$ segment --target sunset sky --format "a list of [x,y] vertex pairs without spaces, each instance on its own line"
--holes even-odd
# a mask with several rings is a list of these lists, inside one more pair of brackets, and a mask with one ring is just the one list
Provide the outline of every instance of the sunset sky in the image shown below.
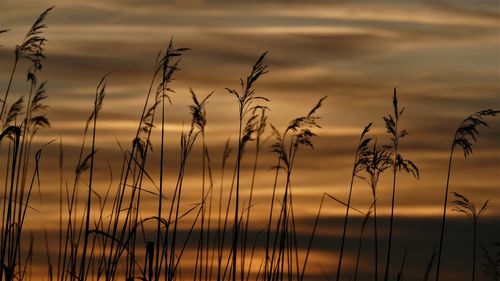
[[[200,97],[214,91],[207,105],[207,141],[215,166],[219,168],[222,150],[227,139],[231,138],[232,147],[237,145],[237,102],[224,88],[239,88],[239,78],[246,76],[261,53],[268,51],[266,61],[270,70],[256,84],[257,93],[270,99],[269,122],[282,130],[292,118],[303,115],[323,96],[328,96],[318,113],[321,118],[314,150],[300,150],[292,181],[298,218],[307,236],[324,192],[346,201],[357,138],[366,124],[375,123],[371,133],[381,145],[388,142],[382,117],[392,112],[392,91],[396,87],[401,106],[407,107],[400,124],[410,132],[401,145],[401,153],[419,166],[421,176],[419,180],[404,174],[398,177],[395,230],[395,267],[399,267],[404,248],[409,245],[407,280],[421,280],[426,263],[437,243],[450,145],[456,128],[465,117],[481,109],[500,109],[500,1],[467,0],[335,1],[233,1],[96,1],[0,1],[0,29],[11,29],[0,36],[0,93],[4,93],[13,63],[13,51],[37,16],[46,8],[55,5],[47,19],[46,56],[39,79],[47,81],[49,129],[42,130],[35,140],[38,147],[53,139],[62,139],[65,151],[65,181],[72,182],[78,149],[81,143],[85,120],[92,110],[95,88],[103,75],[112,70],[97,131],[99,191],[104,192],[111,180],[106,161],[110,161],[116,182],[119,174],[121,155],[118,143],[128,149],[137,126],[157,53],[165,48],[172,37],[175,46],[191,48],[181,59],[181,71],[176,74],[173,84],[172,105],[167,106],[167,159],[166,184],[171,186],[176,176],[180,132],[189,126],[190,86]],[[479,240],[485,245],[499,238],[500,200],[500,122],[498,117],[487,119],[490,129],[480,128],[481,135],[472,156],[465,160],[461,151],[455,153],[450,190],[466,195],[478,204],[491,199]],[[59,194],[58,144],[51,144],[43,154],[42,195],[33,199],[34,211],[27,227],[36,233],[57,227]],[[338,249],[337,239],[341,226],[340,218],[346,208],[327,200],[309,271],[323,281],[323,269],[332,279],[335,271],[329,263]],[[445,243],[443,270],[449,271],[448,280],[468,280],[468,259],[470,248],[456,249],[471,238],[471,230],[465,217],[450,211],[449,239]],[[270,197],[275,156],[269,152],[270,139],[259,164],[255,209],[267,210]],[[188,204],[199,201],[200,145],[193,152],[186,184],[197,191],[185,194]],[[378,212],[385,226],[390,210],[390,172],[381,177]],[[371,198],[369,186],[359,179],[354,186],[353,205],[362,210],[368,209]],[[15,78],[9,104],[30,89],[25,81],[26,64],[21,64]],[[150,167],[151,176],[158,178],[158,143],[153,142],[154,150]],[[354,215],[351,239],[357,239],[361,217]],[[244,185],[249,183],[251,159],[245,164]],[[372,264],[367,257],[365,268]],[[264,226],[256,223],[256,231]]]

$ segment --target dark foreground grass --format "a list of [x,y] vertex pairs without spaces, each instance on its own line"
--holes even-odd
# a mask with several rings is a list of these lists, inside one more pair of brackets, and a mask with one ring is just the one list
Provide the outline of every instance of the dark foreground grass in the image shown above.
[[[97,84],[92,110],[87,118],[82,120],[85,124],[72,184],[63,184],[63,163],[65,156],[60,140],[59,174],[60,178],[58,248],[56,257],[50,249],[47,234],[28,237],[24,230],[26,216],[30,214],[32,191],[40,187],[40,160],[47,144],[33,152],[33,141],[39,130],[49,127],[51,122],[45,117],[46,103],[45,82],[38,81],[44,60],[45,22],[51,7],[40,15],[15,51],[12,70],[3,98],[0,113],[2,132],[0,136],[1,161],[4,168],[0,173],[3,186],[1,202],[2,214],[0,240],[0,280],[30,280],[34,259],[44,254],[48,274],[39,280],[266,280],[305,280],[312,266],[308,263],[315,245],[334,245],[331,251],[338,259],[327,262],[336,271],[327,273],[325,279],[335,276],[336,280],[379,280],[403,280],[413,250],[406,248],[404,256],[392,257],[394,240],[393,229],[398,228],[395,220],[396,176],[402,170],[418,178],[419,172],[416,164],[400,156],[400,141],[409,134],[398,125],[405,108],[399,108],[396,88],[392,97],[393,113],[383,118],[391,142],[379,147],[375,138],[369,135],[372,123],[365,127],[354,152],[354,162],[346,203],[328,194],[317,194],[321,199],[315,219],[307,233],[297,228],[301,225],[296,214],[292,181],[297,161],[306,148],[313,148],[315,135],[320,128],[320,111],[326,97],[321,98],[310,110],[295,118],[282,130],[270,124],[266,114],[271,101],[257,92],[258,81],[267,73],[266,52],[259,56],[247,76],[241,79],[241,89],[226,89],[236,101],[238,128],[234,163],[230,156],[234,151],[229,140],[222,155],[211,154],[205,134],[207,119],[206,104],[212,93],[201,98],[191,89],[191,121],[178,139],[179,153],[177,165],[166,165],[166,108],[175,92],[171,82],[180,68],[180,59],[190,49],[175,47],[172,41],[157,56],[153,67],[150,85],[145,95],[135,135],[131,137],[131,147],[121,146],[121,162],[119,180],[105,188],[96,186],[96,164],[99,144],[95,137],[100,134],[99,120],[100,112],[105,109],[108,73]],[[482,118],[496,116],[498,110],[482,110],[466,118],[457,131],[452,145],[441,228],[438,248],[431,253],[420,274],[427,281],[434,270],[439,281],[443,245],[451,162],[454,148],[461,145],[466,157],[472,152],[471,145],[479,136],[478,127],[488,125]],[[254,213],[254,191],[259,165],[266,165],[274,169],[272,195],[263,225]],[[387,237],[382,235],[377,220],[377,185],[380,177],[389,167],[392,172],[392,201]],[[325,237],[317,229],[334,228],[321,222],[326,200],[345,207],[340,237]],[[458,199],[452,202],[457,210],[472,218],[474,234],[472,268],[472,280],[476,277],[477,228],[479,217],[486,209],[486,203],[479,210],[465,197],[455,193]],[[188,206],[184,200],[187,172],[195,165],[201,166],[198,202]],[[351,198],[355,179],[365,180],[371,189],[372,203],[362,211],[352,206]],[[29,62],[28,74],[29,92],[13,99],[9,94],[20,60]],[[499,271],[498,256],[483,247],[485,276],[498,281]],[[259,155],[268,142],[275,156],[275,163],[259,163]],[[242,164],[247,157],[253,164],[248,186],[243,180]],[[176,171],[177,177],[174,186],[165,186],[164,171]],[[194,164],[190,159],[195,147],[201,147],[201,163]],[[155,197],[154,215],[150,215],[151,205],[144,206],[144,196]],[[375,257],[364,265],[365,248],[374,248]],[[379,255],[385,252],[384,274],[380,275]],[[364,234],[373,220],[373,240]],[[355,267],[345,262],[346,256],[354,257]],[[150,167],[159,167],[158,177],[152,175]],[[347,244],[355,244],[353,252],[347,252]],[[159,142],[158,150],[152,148],[152,142]],[[36,245],[40,240],[44,242],[42,250]],[[217,171],[214,160],[222,162]],[[254,224],[262,227],[255,232]],[[319,277],[315,269],[311,276]],[[348,236],[355,232],[355,240]],[[224,181],[228,172],[230,181]],[[361,272],[360,267],[370,268]],[[152,154],[159,155],[159,161]]]

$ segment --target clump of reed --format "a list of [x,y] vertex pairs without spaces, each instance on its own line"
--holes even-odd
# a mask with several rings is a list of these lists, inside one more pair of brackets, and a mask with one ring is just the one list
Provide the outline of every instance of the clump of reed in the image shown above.
[[[281,133],[276,127],[272,126],[273,134],[275,141],[272,145],[272,151],[277,155],[277,163],[273,167],[275,170],[272,198],[268,220],[267,228],[264,267],[264,280],[291,280],[296,277],[299,280],[303,279],[307,258],[304,258],[304,263],[301,270],[299,258],[293,201],[293,191],[291,183],[293,170],[296,159],[296,155],[301,147],[314,148],[312,140],[317,134],[312,130],[320,127],[318,123],[320,117],[316,114],[326,97],[322,97],[306,116],[301,116],[291,120],[285,130]],[[277,185],[280,171],[284,171],[285,179],[284,189],[279,210],[274,228],[274,238],[271,234],[274,215],[273,211]],[[305,253],[307,257],[310,249]]]
[[363,178],[369,185],[371,189],[372,197],[373,218],[374,224],[373,223],[374,243],[374,269],[375,281],[378,280],[378,239],[377,216],[377,189],[380,176],[383,172],[390,168],[391,164],[391,159],[389,154],[384,147],[379,148],[376,141],[375,141],[372,148],[369,152],[368,156],[368,160],[366,163],[365,168],[367,176],[363,177]]
[[[235,281],[237,277],[237,266],[238,246],[240,231],[239,217],[240,203],[240,186],[241,162],[243,154],[243,150],[246,143],[250,140],[251,136],[255,129],[253,121],[259,116],[256,113],[259,108],[266,108],[259,104],[259,102],[264,101],[269,101],[266,97],[255,95],[254,84],[259,78],[267,72],[267,66],[264,61],[267,51],[259,57],[254,65],[253,65],[251,73],[247,76],[246,81],[240,80],[241,89],[238,91],[234,89],[226,88],[229,94],[233,95],[237,99],[238,105],[238,117],[239,123],[236,168],[236,187],[232,244],[232,280]],[[247,119],[247,125],[243,127],[246,117]],[[243,272],[240,278],[244,278]],[[245,265],[243,261],[241,265]]]
[[[45,88],[46,82],[38,82],[38,74],[42,67],[42,63],[45,58],[44,51],[46,41],[43,32],[46,27],[45,20],[52,7],[43,12],[36,20],[24,37],[22,43],[16,46],[14,54],[14,63],[4,95],[0,112],[0,120],[2,124],[2,132],[0,136],[0,149],[3,142],[8,142],[7,153],[1,157],[7,163],[4,175],[4,188],[2,196],[2,215],[0,241],[0,280],[11,280],[25,276],[30,255],[23,265],[20,254],[23,242],[23,228],[29,206],[29,202],[34,188],[39,185],[39,167],[43,146],[34,155],[35,161],[32,175],[29,175],[30,161],[33,140],[39,129],[50,127],[50,123],[45,114],[47,94]],[[8,100],[17,67],[21,59],[27,60],[29,64],[26,74],[29,90],[26,98],[24,94],[8,107]]]
[[[357,239],[356,257],[353,280],[358,280],[367,226],[373,218],[374,255],[373,278],[379,280],[379,227],[377,223],[378,185],[381,174],[392,169],[391,211],[384,279],[388,281],[393,240],[393,226],[398,173],[404,171],[418,178],[419,170],[415,164],[401,155],[399,142],[409,134],[399,123],[404,111],[399,105],[395,88],[392,97],[393,112],[382,119],[390,139],[390,145],[377,146],[376,138],[369,135],[373,123],[364,127],[357,142],[346,201],[340,200],[328,193],[323,193],[311,231],[304,244],[299,237],[302,233],[297,226],[293,183],[299,152],[304,148],[314,148],[314,140],[320,127],[318,113],[327,97],[322,98],[304,115],[294,118],[282,129],[268,121],[271,101],[263,95],[257,95],[257,83],[268,71],[266,51],[257,58],[246,78],[240,80],[240,89],[225,88],[227,92],[236,99],[238,131],[236,144],[227,141],[223,152],[218,159],[209,148],[206,128],[209,123],[207,105],[214,92],[201,98],[190,87],[189,125],[180,134],[177,166],[167,165],[167,139],[173,137],[166,132],[168,106],[176,95],[172,82],[180,70],[181,58],[190,49],[175,47],[172,40],[159,52],[154,61],[151,80],[145,94],[137,126],[128,148],[119,144],[121,152],[119,181],[103,189],[95,179],[97,175],[96,167],[100,162],[97,137],[100,133],[99,119],[104,108],[111,73],[105,74],[96,86],[93,104],[88,117],[83,120],[84,127],[71,184],[63,185],[63,141],[59,141],[59,238],[56,259],[51,255],[48,237],[44,235],[47,260],[47,279],[52,280],[180,280],[301,281],[305,279],[318,230],[325,199],[332,199],[345,208],[338,260],[331,263],[336,269],[336,280],[341,280],[344,263],[351,210],[361,214],[363,218]],[[24,223],[31,207],[29,203],[35,188],[41,186],[40,171],[42,153],[48,142],[33,153],[33,140],[39,130],[51,126],[46,116],[46,82],[37,82],[44,58],[46,18],[53,8],[49,8],[39,16],[15,51],[14,62],[2,103],[0,145],[5,144],[1,160],[5,162],[3,196],[1,200],[2,216],[0,239],[0,280],[27,280],[33,261],[35,237],[26,238]],[[482,118],[500,113],[492,109],[477,112],[464,120],[456,131],[452,144],[448,169],[441,234],[438,250],[434,250],[423,274],[427,281],[436,262],[438,280],[445,224],[448,190],[454,147],[462,147],[466,157],[472,153],[472,146],[479,134],[476,128],[488,125]],[[256,227],[254,208],[259,166],[270,165],[273,172],[271,195],[264,223]],[[452,203],[456,210],[467,215],[472,221],[474,234],[472,276],[474,281],[476,268],[477,223],[487,206],[488,200],[479,209],[463,195],[454,192],[456,199]],[[24,59],[31,63],[27,71],[29,91],[11,104],[7,103],[19,61]],[[371,190],[371,201],[365,213],[352,205],[352,197],[356,179],[366,180]],[[186,174],[197,167],[201,170],[198,202],[187,205],[185,198],[186,192],[195,192],[197,187],[187,186]],[[499,259],[483,248],[485,258],[484,271],[494,280],[498,279]],[[273,166],[262,162],[260,157],[271,139],[270,149],[276,161]],[[201,147],[201,166],[193,165],[190,158],[197,147]],[[408,250],[407,246],[397,278],[402,281]],[[252,171],[246,181],[242,172],[247,157]],[[153,207],[143,205],[146,197],[154,199],[154,215],[145,213]],[[168,183],[165,174],[173,170],[177,175],[172,185]],[[185,263],[186,252],[194,249],[196,257]],[[220,170],[215,169],[215,158],[220,160]],[[183,264],[193,269],[183,270]],[[160,170],[157,175],[151,172],[156,169]],[[255,153],[248,158],[248,151]],[[234,148],[236,156],[231,157]]]
[[370,153],[369,146],[372,138],[366,136],[370,129],[373,123],[369,123],[364,129],[361,134],[355,154],[354,163],[351,175],[351,178],[348,196],[346,208],[346,213],[344,219],[344,223],[341,244],[337,272],[336,279],[337,281],[340,279],[342,264],[346,233],[350,207],[351,205],[351,197],[355,178],[360,177],[360,173],[364,171],[366,166],[368,166]]
[[391,144],[384,146],[389,151],[391,159],[390,164],[391,164],[393,177],[392,184],[392,189],[391,210],[389,232],[387,256],[384,277],[384,281],[389,280],[389,273],[391,257],[393,227],[395,202],[397,173],[403,170],[417,178],[419,177],[419,171],[417,166],[410,160],[404,159],[399,150],[400,141],[408,135],[408,131],[400,128],[399,123],[400,119],[404,112],[405,108],[399,109],[398,100],[396,88],[394,88],[393,95],[393,113],[388,115],[383,118],[387,132],[390,136]]
[[461,213],[467,216],[471,223],[473,227],[473,247],[472,270],[472,276],[471,280],[473,281],[475,280],[476,264],[477,232],[479,219],[484,213],[486,211],[489,200],[485,201],[480,208],[477,208],[475,204],[471,202],[468,198],[463,195],[456,192],[452,192],[456,199],[451,202],[451,204],[455,208],[452,210]]
[[441,224],[441,229],[438,249],[438,253],[436,275],[436,281],[438,281],[440,276],[440,266],[443,247],[446,219],[446,214],[448,202],[448,197],[451,174],[452,162],[455,148],[457,147],[462,148],[465,158],[472,154],[473,150],[472,149],[474,143],[478,140],[479,134],[478,127],[488,127],[488,125],[484,119],[485,117],[496,116],[500,111],[489,109],[486,110],[482,110],[474,113],[465,118],[459,125],[455,133],[451,144],[450,153],[448,164],[447,176],[445,190],[443,212]]

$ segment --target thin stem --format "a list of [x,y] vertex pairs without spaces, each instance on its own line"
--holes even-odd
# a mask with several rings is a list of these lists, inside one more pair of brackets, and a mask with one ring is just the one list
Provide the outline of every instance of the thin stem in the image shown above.
[[281,159],[278,155],[278,159],[276,167],[276,172],[274,178],[273,189],[271,201],[270,212],[267,226],[266,239],[265,260],[264,265],[265,263],[264,274],[264,280],[267,281],[271,279],[272,273],[272,263],[271,263],[269,271],[267,270],[269,262],[270,257],[269,256],[269,248],[270,232],[273,214],[275,196],[276,192],[277,183],[279,172],[279,167],[281,163]]
[[346,213],[344,219],[343,233],[342,236],[341,245],[337,270],[336,280],[339,281],[341,273],[342,264],[343,258],[343,254],[345,242],[349,212],[353,186],[356,170],[357,154],[355,157],[355,163],[352,171],[349,191],[347,204],[346,209]]
[[384,277],[384,281],[388,281],[390,264],[390,260],[392,244],[393,225],[394,215],[395,198],[396,186],[397,170],[398,146],[399,142],[398,119],[399,119],[396,106],[395,112],[396,120],[394,123],[394,133],[395,131],[393,143],[394,144],[393,161],[392,165],[393,169],[392,197],[391,204],[391,214],[390,219],[388,247],[387,257],[385,270]]
[[85,271],[85,267],[87,247],[89,234],[90,224],[91,200],[92,187],[94,166],[95,150],[96,126],[98,111],[98,92],[100,91],[96,91],[95,101],[94,106],[92,139],[91,152],[91,157],[89,183],[87,199],[87,205],[85,225],[85,231],[84,238],[83,251],[81,260],[80,275],[79,275],[82,280],[86,280]]
[[474,219],[473,230],[473,254],[472,273],[472,281],[476,280],[475,279],[475,274],[476,260],[476,256],[477,238],[477,221],[478,220]]
[[378,240],[377,221],[377,209],[376,198],[374,195],[373,207],[374,205],[374,237],[375,255],[374,260],[375,270],[374,268],[375,281],[377,281],[378,277]]
[[[17,52],[16,53],[16,54],[13,67],[11,73],[9,81],[7,87],[2,104],[2,106],[0,112],[0,120],[2,120],[3,116],[3,115],[7,101],[7,100],[10,90],[13,80],[14,75],[19,61],[19,56]],[[0,281],[2,277],[0,275]]]
[[159,264],[160,241],[161,225],[162,202],[163,198],[163,176],[164,154],[164,150],[165,116],[165,106],[164,102],[165,98],[162,94],[162,115],[161,134],[160,157],[160,163],[159,188],[158,211],[157,234],[156,240],[157,246],[156,244],[155,275],[155,280],[158,280],[161,269],[161,264]]
[[384,277],[384,281],[387,281],[388,279],[390,264],[391,249],[392,243],[393,224],[394,212],[395,199],[396,183],[396,176],[397,178],[396,166],[393,166],[393,184],[392,191],[391,212],[390,220],[389,233],[389,240],[387,257],[385,270]]
[[238,217],[239,207],[239,201],[240,179],[241,162],[242,146],[242,142],[241,138],[242,134],[243,110],[243,105],[240,105],[239,116],[239,124],[238,141],[237,164],[236,184],[235,205],[234,227],[233,246],[233,253],[232,260],[233,264],[232,281],[236,281],[237,269],[237,250],[239,231]]
[[436,271],[436,281],[439,281],[440,273],[441,258],[442,254],[443,243],[445,227],[446,219],[446,214],[449,189],[449,185],[451,173],[452,162],[454,149],[454,145],[452,143],[450,154],[448,166],[447,178],[444,198],[443,211],[442,222],[441,226],[440,239],[438,253],[438,257]]
[[[258,135],[256,139],[256,149],[253,168],[252,172],[252,176],[250,190],[248,207],[246,219],[245,226],[243,241],[242,265],[242,281],[244,280],[244,276],[245,262],[246,253],[247,239],[249,223],[250,218],[250,214],[252,206],[253,194],[254,187],[258,161],[260,149],[260,136]],[[247,269],[250,271],[251,268]]]

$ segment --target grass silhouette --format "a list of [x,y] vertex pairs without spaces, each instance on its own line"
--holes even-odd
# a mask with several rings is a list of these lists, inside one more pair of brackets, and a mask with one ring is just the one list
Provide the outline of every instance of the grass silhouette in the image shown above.
[[348,197],[347,201],[346,212],[344,219],[344,224],[340,250],[336,280],[338,281],[340,278],[342,266],[343,253],[344,249],[348,218],[351,202],[351,198],[354,181],[355,177],[360,177],[360,173],[364,171],[370,160],[369,157],[370,153],[369,146],[372,139],[366,136],[370,129],[373,123],[369,123],[362,131],[356,151],[354,161],[353,169],[351,174],[351,178]]
[[477,141],[479,135],[478,128],[482,126],[488,127],[488,124],[484,121],[484,117],[495,116],[500,112],[492,109],[479,111],[465,118],[460,124],[456,131],[452,141],[450,154],[449,158],[444,200],[443,212],[438,252],[437,266],[436,281],[438,281],[440,276],[441,253],[442,253],[446,219],[446,212],[448,201],[449,185],[450,181],[453,156],[455,147],[460,147],[463,151],[465,159],[473,152],[472,149],[473,143]]
[[[399,123],[405,109],[400,107],[395,87],[392,96],[393,112],[382,118],[391,144],[378,146],[376,138],[370,135],[373,124],[369,123],[362,131],[357,143],[346,202],[328,193],[322,194],[315,218],[305,236],[298,226],[297,208],[294,204],[294,180],[302,148],[314,148],[314,140],[320,130],[320,114],[326,97],[320,98],[306,114],[292,119],[284,129],[272,125],[268,118],[270,99],[257,95],[256,86],[268,71],[266,51],[258,56],[247,77],[240,80],[240,89],[225,88],[232,98],[236,98],[238,137],[234,149],[228,139],[222,154],[215,157],[208,145],[206,106],[214,92],[200,98],[191,87],[190,124],[183,129],[178,142],[179,153],[177,166],[167,161],[167,139],[172,138],[167,131],[167,105],[172,103],[171,97],[175,92],[171,84],[180,68],[181,59],[190,49],[176,47],[172,39],[154,60],[151,80],[145,96],[137,126],[129,148],[121,145],[120,172],[117,183],[111,182],[104,192],[97,179],[98,151],[99,119],[104,108],[110,71],[97,84],[92,108],[88,117],[82,120],[84,125],[72,182],[65,185],[63,180],[65,155],[63,141],[59,140],[58,168],[59,176],[57,259],[51,256],[51,244],[46,229],[43,236],[47,267],[47,280],[177,280],[304,281],[310,268],[310,256],[315,249],[326,199],[331,199],[345,209],[341,239],[327,242],[339,246],[338,260],[328,263],[336,270],[336,280],[351,280],[343,269],[351,265],[346,261],[348,253],[356,257],[353,280],[360,280],[361,260],[366,252],[363,246],[373,217],[374,256],[371,277],[378,281],[381,225],[377,225],[378,183],[383,172],[392,169],[391,211],[387,242],[388,246],[383,281],[390,279],[393,240],[398,239],[393,233],[396,204],[397,174],[404,171],[418,178],[419,170],[415,164],[401,155],[400,142],[409,134]],[[3,97],[0,118],[2,129],[0,136],[1,161],[5,164],[1,179],[4,185],[1,201],[2,214],[0,238],[0,281],[29,280],[33,266],[33,256],[38,255],[34,237],[28,238],[24,227],[34,189],[40,188],[41,161],[44,149],[54,141],[42,145],[34,154],[33,142],[39,130],[51,127],[46,112],[46,83],[38,81],[44,58],[46,20],[53,7],[41,13],[15,50],[14,62]],[[500,112],[490,109],[473,113],[461,123],[454,136],[450,154],[439,245],[422,271],[425,280],[429,279],[433,268],[436,263],[436,280],[439,280],[453,151],[460,146],[466,157],[472,153],[472,145],[477,140],[479,127],[488,125],[482,118],[494,116]],[[455,200],[451,202],[457,211],[466,214],[473,223],[472,281],[476,277],[477,227],[479,218],[486,209],[488,200],[479,209],[463,195],[454,192]],[[260,178],[259,166],[272,166],[272,199],[265,204],[264,223],[257,220],[255,192]],[[28,92],[18,97],[9,105],[13,83],[20,60],[30,62],[27,71]],[[353,206],[352,196],[356,179],[367,181],[371,191],[371,201],[365,213]],[[498,253],[492,254],[483,246],[485,272],[493,281],[500,277]],[[353,225],[351,210],[362,215],[363,219],[356,236],[356,251],[349,252],[347,240]],[[186,182],[190,172],[198,167],[202,176],[197,179],[199,192],[196,203],[190,205],[184,196],[198,191]],[[269,141],[274,164],[265,163],[261,156]],[[407,246],[396,280],[403,280],[408,252]],[[175,184],[169,188],[166,184],[166,171],[176,171]],[[201,145],[201,162],[197,163],[191,157]],[[245,179],[244,166],[250,162],[250,176]],[[159,174],[153,174],[151,165],[159,169]],[[153,143],[158,143],[159,151],[153,150]],[[193,259],[188,253],[192,248],[195,255]],[[113,169],[108,161],[110,178]],[[155,199],[151,201],[143,200],[147,196]]]
[[394,213],[395,202],[396,182],[397,172],[402,170],[402,169],[418,178],[419,176],[419,171],[416,165],[412,161],[404,159],[399,152],[399,148],[400,140],[408,135],[407,130],[399,128],[399,120],[404,112],[405,108],[400,109],[398,105],[398,99],[396,89],[394,87],[393,98],[393,113],[383,118],[386,128],[391,140],[391,144],[385,147],[391,152],[391,163],[393,175],[392,188],[391,210],[389,232],[387,256],[384,277],[384,281],[389,280],[389,273],[391,257]]
[[456,199],[451,202],[455,209],[452,210],[462,213],[467,216],[470,220],[473,226],[473,247],[472,270],[472,276],[471,281],[475,281],[476,263],[477,234],[478,222],[481,215],[486,211],[489,200],[487,200],[482,204],[481,208],[477,209],[475,204],[471,202],[468,198],[458,193],[452,192]]

